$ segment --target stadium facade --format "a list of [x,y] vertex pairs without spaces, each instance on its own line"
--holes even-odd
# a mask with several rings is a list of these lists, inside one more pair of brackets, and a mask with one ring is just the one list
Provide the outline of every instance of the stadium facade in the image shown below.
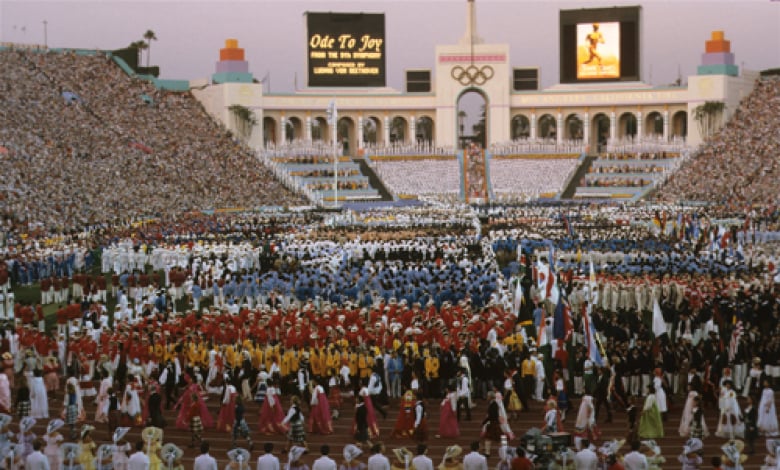
[[[359,155],[366,146],[378,147],[425,141],[442,148],[457,148],[459,141],[458,101],[466,92],[475,91],[485,100],[485,140],[487,145],[508,142],[518,138],[555,139],[559,142],[580,140],[584,150],[602,142],[612,142],[631,137],[634,142],[684,140],[690,148],[703,141],[702,130],[696,120],[696,108],[707,102],[719,102],[725,105],[723,123],[752,88],[759,73],[738,70],[721,32],[713,33],[726,45],[721,54],[709,54],[712,41],[708,41],[699,74],[688,77],[686,83],[655,88],[639,80],[563,83],[544,90],[518,91],[513,79],[516,75],[508,44],[489,44],[477,36],[475,2],[467,1],[466,33],[457,45],[436,45],[428,92],[401,91],[384,87],[308,87],[290,94],[265,94],[261,83],[242,81],[215,83],[192,91],[210,113],[234,131],[239,125],[230,106],[240,105],[254,112],[254,127],[249,135],[249,144],[256,149],[291,140],[332,140],[327,118],[328,106],[335,101],[338,108],[338,138],[347,154]],[[722,59],[723,64],[710,65],[713,57]]]

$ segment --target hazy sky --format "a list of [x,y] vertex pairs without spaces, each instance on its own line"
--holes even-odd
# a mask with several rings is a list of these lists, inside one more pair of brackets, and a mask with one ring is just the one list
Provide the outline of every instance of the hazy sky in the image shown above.
[[[44,43],[44,19],[47,23],[48,43],[51,47],[116,49],[139,39],[148,28],[154,30],[159,40],[152,44],[151,62],[160,66],[162,78],[188,79],[205,78],[212,74],[225,38],[239,38],[255,77],[259,79],[270,71],[272,93],[293,91],[295,73],[299,87],[304,87],[306,64],[304,11],[365,12],[384,12],[386,17],[387,85],[397,89],[403,89],[403,71],[407,68],[433,68],[435,44],[455,44],[464,33],[466,0],[386,0],[338,1],[254,0],[238,1],[204,0],[170,1],[69,0],[49,1],[23,0],[0,0],[0,42]],[[673,82],[680,71],[683,77],[694,74],[711,30],[724,30],[736,56],[737,64],[755,70],[780,66],[780,0],[744,0],[634,1],[476,0],[478,33],[488,43],[509,43],[512,66],[541,66],[542,87],[548,87],[559,82],[558,35],[558,10],[565,9],[641,4],[641,75],[644,82],[661,85]]]

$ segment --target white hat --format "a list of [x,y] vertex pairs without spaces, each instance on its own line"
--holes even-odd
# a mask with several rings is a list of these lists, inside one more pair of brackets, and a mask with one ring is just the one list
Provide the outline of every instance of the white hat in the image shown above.
[[83,425],[80,434],[81,438],[84,438],[87,434],[95,429],[94,426],[90,425]]
[[120,441],[129,431],[131,427],[117,427],[114,432],[112,438],[113,438],[113,442],[116,443]]
[[683,447],[683,453],[686,454],[694,453],[700,451],[703,447],[702,441],[698,438],[690,438]]
[[288,461],[290,462],[294,462],[300,459],[302,455],[306,452],[306,449],[302,447],[297,446],[293,446],[290,450],[288,456]]
[[47,434],[50,434],[54,432],[60,428],[65,424],[63,420],[61,419],[53,419],[48,423],[47,428]]
[[22,432],[26,432],[32,429],[32,428],[37,423],[36,419],[32,417],[27,416],[22,418],[19,424],[20,429]]
[[244,463],[249,461],[250,454],[248,450],[241,448],[235,448],[227,452],[228,457],[231,462]]
[[348,462],[352,461],[363,453],[362,450],[353,444],[349,444],[344,447],[343,453],[344,459]]

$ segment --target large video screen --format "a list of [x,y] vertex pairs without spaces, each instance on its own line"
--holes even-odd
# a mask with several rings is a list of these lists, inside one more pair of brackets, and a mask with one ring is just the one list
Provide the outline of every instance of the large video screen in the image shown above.
[[620,79],[620,23],[614,22],[606,23],[589,23],[576,25],[577,36],[579,43],[577,47],[577,78],[582,80],[611,78],[612,79]]
[[306,12],[307,34],[308,87],[384,87],[386,83],[385,60],[386,49],[385,36],[385,21],[384,14],[365,13],[326,13]]
[[560,71],[561,83],[582,83],[604,81],[640,81],[639,59],[640,53],[640,6],[569,10],[560,10]]

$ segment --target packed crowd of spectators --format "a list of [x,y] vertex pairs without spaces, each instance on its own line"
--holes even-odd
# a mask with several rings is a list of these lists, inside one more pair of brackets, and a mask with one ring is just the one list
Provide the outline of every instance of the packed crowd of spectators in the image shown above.
[[508,159],[492,158],[490,162],[490,175],[493,191],[496,195],[505,194],[522,194],[534,197],[546,193],[559,193],[568,179],[579,163],[578,159]]
[[190,94],[158,91],[149,83],[129,77],[105,55],[82,56],[71,53],[46,53],[0,50],[0,66],[4,70],[0,82],[4,103],[0,111],[0,145],[5,149],[0,155],[4,171],[1,212],[6,224],[28,230],[42,225],[47,229],[72,229],[93,223],[138,217],[146,214],[173,215],[195,209],[272,205],[301,204],[303,200],[279,184],[249,150],[216,124]]
[[579,155],[585,150],[584,145],[582,140],[565,140],[559,143],[556,139],[532,139],[524,138],[514,140],[510,142],[497,143],[490,146],[490,153],[494,156],[507,156],[531,154],[572,155]]
[[599,165],[597,166],[593,166],[589,169],[589,173],[603,174],[606,173],[662,173],[668,169],[666,166],[650,165],[618,165],[614,166],[610,165]]
[[624,152],[612,152],[601,154],[598,159],[607,160],[660,160],[671,159],[680,157],[680,153],[676,152],[659,151],[645,152],[628,151]]
[[374,169],[390,191],[395,195],[456,194],[460,192],[460,169],[457,158],[449,159],[416,160],[400,161],[378,160],[373,162]]
[[653,184],[653,180],[642,178],[606,178],[584,177],[580,184],[581,187],[644,187]]
[[691,200],[712,201],[737,207],[753,204],[773,205],[778,203],[776,187],[778,176],[778,144],[780,137],[780,81],[776,76],[759,79],[752,93],[743,99],[739,107],[726,125],[704,143],[695,156],[670,177],[659,197],[665,200]]

